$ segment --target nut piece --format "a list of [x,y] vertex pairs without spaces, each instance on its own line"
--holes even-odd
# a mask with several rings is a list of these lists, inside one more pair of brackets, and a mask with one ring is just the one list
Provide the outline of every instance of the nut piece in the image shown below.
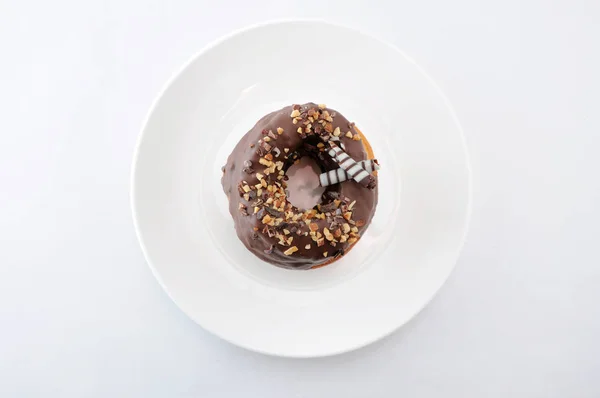
[[352,137],[353,140],[358,141],[361,139],[359,134],[358,133],[356,134]]
[[312,245],[308,244],[306,246],[305,244],[305,249],[308,250],[312,247],[310,246]]
[[300,116],[300,111],[296,109],[291,112],[290,117],[294,118]]
[[325,236],[327,240],[332,241],[334,238],[333,234],[329,231],[329,229],[325,227],[323,231]]
[[284,133],[284,129],[280,127],[277,128],[277,133],[280,135]]
[[349,131],[344,135],[348,138],[353,138],[353,136],[351,132]]
[[264,216],[262,220],[261,220],[263,224],[267,224],[273,220],[270,215],[268,215],[268,214]]
[[354,237],[352,237],[347,241],[349,245],[350,243],[350,245],[355,243],[358,239]]
[[317,246],[320,247],[324,245],[325,243],[325,239],[323,238],[319,238],[317,241]]
[[340,128],[338,127],[337,126],[333,132],[333,135],[337,137],[339,137],[341,134]]
[[310,223],[309,225],[309,229],[312,231],[317,231],[319,229],[318,224],[314,223]]
[[297,246],[293,246],[284,251],[284,255],[286,255],[288,256],[299,250],[298,249]]
[[324,104],[318,104],[319,109],[325,109],[326,107],[326,105]]
[[351,231],[351,228],[349,224],[348,223],[344,223],[342,226],[343,230],[343,232],[347,234],[348,233]]
[[324,253],[323,251],[323,256],[326,257],[327,257],[328,253],[326,250]]

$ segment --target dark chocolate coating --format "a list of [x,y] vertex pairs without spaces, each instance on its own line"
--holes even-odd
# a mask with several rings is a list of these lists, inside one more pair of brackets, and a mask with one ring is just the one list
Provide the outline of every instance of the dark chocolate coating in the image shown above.
[[[297,222],[286,220],[283,224],[276,227],[269,227],[271,232],[286,229],[291,232],[286,237],[293,236],[293,242],[288,246],[279,245],[279,239],[274,236],[269,237],[266,227],[253,211],[256,198],[244,199],[243,192],[239,188],[244,181],[251,187],[261,182],[255,177],[257,172],[262,173],[266,166],[259,164],[259,159],[267,153],[258,142],[270,135],[276,135],[276,139],[271,138],[268,144],[273,147],[270,151],[274,161],[284,161],[283,171],[293,163],[293,154],[300,156],[311,155],[325,172],[339,167],[326,152],[319,152],[316,147],[326,133],[303,135],[296,131],[302,124],[294,124],[291,116],[294,106],[288,106],[264,116],[239,142],[227,159],[222,178],[223,188],[229,200],[229,210],[232,216],[237,234],[242,243],[257,257],[276,266],[293,269],[308,269],[331,261],[344,255],[353,242],[337,242],[334,247],[328,239],[320,248],[311,237],[303,234],[310,231],[307,224],[301,220]],[[347,210],[348,203],[356,201],[352,210],[352,227],[358,227],[355,237],[362,235],[372,220],[378,200],[378,191],[375,178],[375,187],[370,189],[363,186],[352,180],[329,186],[323,196],[321,206],[326,209],[331,206],[334,197],[344,200],[339,207]],[[339,127],[341,131],[340,140],[344,143],[346,152],[356,161],[367,160],[367,154],[361,140],[354,140],[345,136],[346,132],[357,133],[352,123],[334,110],[325,108],[333,118],[332,129]],[[324,228],[334,227],[332,232],[346,222],[333,209],[325,219],[313,219],[322,234]],[[313,102],[296,107],[304,116],[309,109],[319,109]],[[295,246],[299,249],[291,255],[283,254],[291,246]],[[270,182],[276,182],[276,173],[264,176]],[[297,213],[305,210],[292,207],[292,212]],[[285,129],[282,135],[277,134],[277,128]],[[240,202],[247,210],[240,210]],[[289,153],[284,152],[284,148],[289,148]],[[310,250],[304,247],[310,243]],[[258,214],[264,216],[264,211]]]

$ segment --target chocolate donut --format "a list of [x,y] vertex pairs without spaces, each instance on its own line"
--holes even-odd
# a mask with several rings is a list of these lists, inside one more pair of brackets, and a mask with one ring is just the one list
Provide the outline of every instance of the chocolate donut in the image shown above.
[[[292,105],[266,115],[242,138],[229,156],[223,169],[222,186],[229,200],[229,210],[232,216],[237,235],[248,250],[261,259],[279,267],[294,269],[308,269],[327,264],[340,258],[354,245],[371,222],[378,200],[376,161],[368,168],[361,162],[373,158],[371,148],[357,128],[339,113],[322,105],[308,103],[303,105]],[[335,174],[345,181],[320,179],[332,184],[326,186],[318,204],[310,209],[300,209],[291,204],[288,199],[286,170],[305,156],[314,159],[323,174],[340,168]]]

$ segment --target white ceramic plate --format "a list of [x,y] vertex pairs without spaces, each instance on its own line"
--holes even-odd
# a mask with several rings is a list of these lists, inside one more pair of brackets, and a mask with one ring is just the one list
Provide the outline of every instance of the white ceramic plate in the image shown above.
[[[260,25],[229,35],[199,53],[172,78],[153,105],[141,133],[133,164],[132,202],[135,225],[146,258],[158,280],[176,304],[202,327],[230,342],[257,352],[290,357],[311,357],[331,355],[362,347],[391,333],[420,311],[439,289],[452,270],[465,237],[470,203],[470,170],[461,130],[449,103],[429,77],[416,64],[397,49],[354,30],[316,21],[291,21]],[[220,186],[221,167],[236,142],[261,116],[288,104],[310,102],[325,103],[356,123],[369,140],[382,166],[379,176],[380,197],[376,215],[366,234],[348,255],[330,266],[310,271],[283,270],[258,260],[238,241],[227,208],[227,200]]]

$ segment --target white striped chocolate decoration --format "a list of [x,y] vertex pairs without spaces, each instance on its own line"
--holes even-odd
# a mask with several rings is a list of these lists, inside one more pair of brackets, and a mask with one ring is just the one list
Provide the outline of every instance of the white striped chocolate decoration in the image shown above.
[[333,136],[329,139],[332,141],[340,142],[339,143],[340,146],[345,152],[346,148],[344,144],[340,139],[339,137]]
[[[319,179],[320,185],[324,187],[332,185],[346,181],[350,178],[346,171],[341,168],[333,170],[320,174]],[[380,167],[375,159],[370,160],[365,160],[357,163],[365,170],[370,173],[376,170],[380,170]]]
[[334,142],[330,141],[329,143],[331,148],[328,152],[331,157],[338,163],[341,168],[345,170],[349,177],[350,177],[360,184],[366,187],[372,183],[373,179],[371,175],[366,171],[353,159]]

